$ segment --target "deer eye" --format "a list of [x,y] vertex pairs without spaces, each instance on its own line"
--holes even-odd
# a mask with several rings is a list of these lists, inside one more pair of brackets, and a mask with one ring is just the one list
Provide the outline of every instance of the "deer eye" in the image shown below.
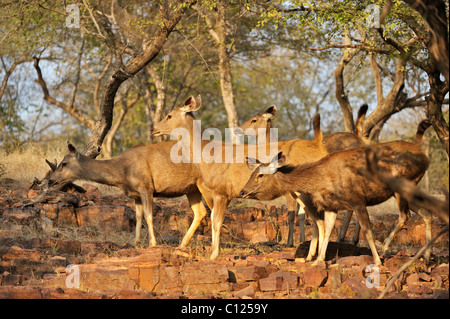
[[265,175],[263,174],[259,174],[258,177],[259,180],[261,178]]
[[252,123],[256,123],[256,119],[254,119],[250,122]]
[[167,115],[166,119],[167,117],[167,121],[168,120],[172,118],[172,115],[170,114],[168,115]]
[[64,162],[62,164],[61,162],[61,167],[64,167],[68,165],[66,164],[68,163]]

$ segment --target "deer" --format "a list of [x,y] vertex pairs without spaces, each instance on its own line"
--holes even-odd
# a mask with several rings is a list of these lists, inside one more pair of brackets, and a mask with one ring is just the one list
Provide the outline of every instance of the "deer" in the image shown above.
[[[238,127],[236,128],[234,132],[236,136],[241,136],[246,135],[255,136],[258,143],[271,141],[271,136],[270,134],[272,126],[272,119],[275,118],[278,113],[278,108],[274,105],[272,105],[264,111],[256,114],[250,118]],[[288,210],[288,230],[287,247],[293,247],[294,222],[297,209],[297,199],[290,194],[286,194],[286,203]],[[305,242],[305,212],[303,203],[300,203],[298,212],[300,228],[300,242]],[[263,129],[263,133],[265,130],[265,139],[260,139],[258,135],[259,129]]]
[[[240,191],[250,177],[250,173],[244,161],[244,156],[236,153],[237,146],[221,142],[218,145],[222,150],[223,155],[227,146],[233,148],[233,161],[206,162],[202,159],[199,163],[192,163],[198,173],[198,179],[197,186],[211,210],[212,232],[212,247],[210,255],[211,260],[216,259],[219,254],[220,246],[220,231],[224,218],[227,206],[233,198],[238,198]],[[320,115],[313,120],[314,125],[315,139],[311,141],[309,140],[300,140],[280,142],[275,145],[287,154],[290,154],[290,158],[298,158],[297,161],[303,163],[315,162],[327,154],[322,142],[322,136],[320,128]],[[193,118],[185,115],[193,108],[197,110],[200,106],[201,98],[195,98],[191,96],[186,101],[183,107],[176,108],[167,114],[165,118],[154,125],[153,135],[170,135],[175,128],[183,128],[188,131],[192,139],[194,127],[194,123]],[[269,146],[247,145],[242,145],[245,154],[248,154],[252,148],[265,147]],[[288,192],[284,191],[278,194],[271,194],[269,198],[262,200],[270,200],[281,196],[285,196]],[[208,145],[206,141],[201,141],[201,151]],[[194,151],[192,147],[194,143],[190,143],[191,151],[191,156]]]
[[55,187],[78,180],[85,180],[118,187],[129,197],[135,200],[136,225],[134,245],[136,246],[140,243],[142,222],[144,217],[148,227],[149,237],[149,245],[154,247],[157,243],[153,227],[153,197],[178,197],[186,195],[194,215],[193,221],[180,244],[180,248],[186,247],[207,212],[203,204],[201,194],[196,185],[197,180],[196,173],[190,163],[180,163],[176,164],[171,161],[170,151],[177,141],[171,141],[147,145],[135,145],[121,154],[109,160],[96,160],[79,153],[73,145],[68,142],[68,153],[54,170],[48,181],[49,187]]
[[[366,113],[368,109],[368,104],[363,104],[359,109],[355,125],[355,133],[345,132],[339,132],[328,135],[323,138],[323,144],[328,154],[337,150],[349,149],[367,145],[367,141],[362,136],[362,127]],[[257,138],[261,128],[266,135],[265,141],[270,141],[270,130],[272,127],[272,120],[279,113],[276,105],[272,105],[264,111],[256,114],[235,129],[236,135],[253,135]],[[285,196],[288,208],[289,233],[287,246],[292,246],[293,242],[294,221],[297,204],[294,197],[289,194]],[[305,206],[298,198],[299,208],[298,212],[300,228],[300,242],[305,242]],[[338,237],[337,242],[343,241],[352,216],[352,211],[346,211],[344,222]],[[359,224],[357,222],[352,242],[356,245],[359,235]]]
[[[319,253],[315,263],[325,260],[325,255],[331,231],[334,226],[336,215],[339,210],[351,210],[355,212],[372,253],[375,265],[381,265],[381,260],[374,242],[367,206],[377,205],[395,196],[399,209],[399,221],[383,244],[383,254],[396,234],[404,225],[410,216],[408,202],[398,194],[389,189],[380,186],[373,181],[367,179],[360,172],[366,168],[366,157],[367,149],[372,149],[379,154],[378,164],[379,168],[395,177],[403,177],[417,184],[423,176],[429,164],[429,160],[420,148],[422,138],[425,131],[431,124],[428,120],[424,120],[419,125],[414,142],[396,141],[376,144],[376,145],[332,152],[325,157],[314,163],[299,165],[286,164],[286,155],[280,152],[268,163],[262,163],[254,158],[246,158],[247,165],[252,174],[240,193],[241,198],[264,198],[267,192],[277,192],[290,191],[300,197],[308,195],[304,203],[311,209],[313,220],[324,219],[325,227],[325,232],[322,243],[319,242]],[[431,215],[423,214],[427,227],[427,242],[431,237]],[[274,174],[262,174],[262,169],[276,170]],[[306,260],[312,260],[312,246]],[[313,238],[311,245],[317,245],[317,239]],[[324,216],[320,216],[320,212],[324,212]],[[318,236],[313,233],[313,237]]]

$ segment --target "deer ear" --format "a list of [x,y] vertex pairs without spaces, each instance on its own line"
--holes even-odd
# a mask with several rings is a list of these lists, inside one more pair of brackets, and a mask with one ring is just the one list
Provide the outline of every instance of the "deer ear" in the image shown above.
[[245,161],[247,165],[248,168],[252,171],[259,167],[261,164],[258,160],[253,158],[245,157]]
[[272,158],[270,165],[271,165],[278,168],[284,165],[286,160],[286,157],[282,151],[276,155],[276,156]]
[[268,118],[266,119],[271,119],[275,117],[277,115],[278,111],[276,106],[274,104],[267,109],[263,115],[263,117]]
[[192,110],[193,112],[199,110],[202,104],[202,101],[201,96],[199,93],[195,98],[196,106],[195,104],[195,109]]
[[47,164],[48,164],[51,169],[51,170],[53,173],[56,169],[58,165],[57,164],[56,158],[53,164],[52,162],[51,162],[46,159],[45,160]]
[[183,112],[194,112],[198,110],[201,106],[201,98],[199,94],[195,99],[193,96],[190,96],[179,109]]
[[69,142],[67,142],[68,149],[70,153],[75,154],[77,153],[77,151],[75,147]]

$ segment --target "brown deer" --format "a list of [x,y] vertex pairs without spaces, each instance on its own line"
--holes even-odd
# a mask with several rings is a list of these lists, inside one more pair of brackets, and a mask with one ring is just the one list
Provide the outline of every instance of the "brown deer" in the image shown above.
[[149,245],[156,245],[156,240],[153,228],[153,197],[178,197],[185,194],[194,213],[194,219],[179,247],[185,247],[188,243],[201,221],[207,213],[202,201],[201,195],[196,185],[196,173],[191,164],[187,163],[174,164],[170,159],[170,151],[177,141],[172,141],[149,145],[136,145],[118,156],[108,160],[96,160],[80,154],[72,144],[68,144],[69,153],[64,158],[54,171],[49,180],[50,187],[72,182],[76,180],[87,180],[118,187],[129,197],[135,200],[136,214],[136,226],[135,245],[139,244],[143,216],[147,223],[149,234]]
[[[255,159],[247,158],[247,163],[252,173],[248,181],[240,193],[241,197],[261,199],[261,193],[290,191],[299,194],[308,194],[312,202],[305,201],[306,206],[313,205],[312,210],[325,211],[325,233],[323,241],[319,246],[319,254],[316,262],[324,259],[331,230],[334,226],[336,214],[339,210],[351,210],[355,212],[372,252],[374,263],[380,265],[381,261],[375,246],[368,213],[366,207],[382,203],[392,196],[396,197],[400,212],[399,222],[384,243],[384,249],[389,246],[390,242],[397,232],[402,228],[409,217],[409,209],[407,201],[392,191],[384,188],[367,179],[358,172],[366,168],[366,147],[333,152],[315,163],[302,165],[285,165],[286,157],[281,151],[270,163],[264,164]],[[411,143],[400,141],[381,143],[370,147],[380,154],[378,165],[381,169],[396,177],[403,177],[418,184],[429,165],[429,161],[425,154],[420,150],[420,144],[424,131],[431,125],[428,120],[420,122],[415,141]],[[277,169],[274,174],[261,174],[261,168]],[[431,222],[431,215],[425,214],[424,218],[428,226]]]
[[[238,136],[246,135],[255,136],[258,142],[267,142],[271,140],[270,130],[272,127],[272,119],[277,116],[278,111],[276,106],[272,104],[265,112],[257,113],[235,129],[235,134]],[[297,202],[295,197],[290,194],[286,194],[286,203],[288,210],[288,231],[287,246],[292,248],[293,244],[294,225],[295,215],[297,209]],[[301,202],[299,210],[300,238],[300,242],[305,242],[305,215],[304,206]],[[260,139],[258,135],[259,129],[264,129],[261,131],[265,132],[265,139]]]
[[[226,209],[231,199],[239,197],[239,193],[249,178],[251,173],[244,162],[244,155],[255,149],[259,147],[266,147],[266,151],[269,146],[247,145],[232,145],[225,143],[217,143],[223,155],[227,147],[233,149],[233,162],[227,162],[222,157],[222,161],[207,163],[203,159],[198,163],[193,163],[198,173],[198,188],[204,197],[208,205],[212,210],[211,214],[212,226],[212,251],[209,259],[214,259],[219,255],[220,237],[220,231],[223,221]],[[313,162],[318,160],[326,155],[326,151],[322,144],[322,137],[320,129],[320,117],[318,116],[314,119],[315,136],[315,140],[311,141],[307,140],[300,140],[281,142],[277,143],[277,147],[300,163],[306,163]],[[153,133],[156,135],[165,134],[171,134],[173,129],[179,128],[183,128],[189,131],[192,140],[194,127],[193,118],[185,115],[190,112],[190,108],[198,109],[201,102],[199,98],[190,97],[186,102],[184,106],[173,110],[161,121],[155,124]],[[281,196],[285,196],[288,192],[283,190],[281,193],[273,193],[269,194],[269,198],[264,198],[264,200],[270,200]],[[210,141],[202,141],[200,151],[203,151]],[[237,154],[237,147],[244,147],[244,154]],[[195,143],[190,143],[191,151],[191,158],[194,154],[193,145]]]
[[[330,153],[335,151],[354,148],[366,145],[366,141],[362,137],[362,126],[368,108],[368,104],[364,104],[359,109],[356,121],[356,128],[355,133],[345,132],[339,132],[328,135],[323,138],[323,144],[327,152]],[[251,117],[236,129],[236,134],[247,135],[255,135],[257,139],[261,128],[266,135],[266,141],[270,141],[270,130],[272,127],[272,119],[277,116],[278,111],[276,106],[272,105],[266,110]],[[289,232],[288,241],[288,246],[291,246],[293,242],[294,221],[296,208],[296,202],[293,196],[289,194],[286,197],[288,209]],[[300,235],[300,243],[305,240],[304,235],[305,215],[304,204],[300,203],[299,213]],[[346,215],[337,242],[343,241],[352,216],[352,211],[346,211]],[[354,236],[352,241],[355,245],[358,241],[359,233],[359,223],[356,223]],[[290,160],[295,162],[295,159]]]

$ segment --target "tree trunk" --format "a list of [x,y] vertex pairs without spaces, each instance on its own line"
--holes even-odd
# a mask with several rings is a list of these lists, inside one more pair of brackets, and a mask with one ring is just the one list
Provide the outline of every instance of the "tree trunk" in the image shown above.
[[448,91],[448,86],[439,79],[440,76],[439,71],[435,70],[437,71],[428,74],[429,81],[430,87],[430,94],[427,99],[426,112],[427,117],[431,122],[436,133],[440,141],[443,145],[448,159],[449,153],[449,126],[444,117],[442,111],[442,105],[444,98]]
[[218,44],[219,70],[220,82],[224,106],[226,110],[228,118],[228,127],[234,129],[239,125],[232,85],[232,80],[230,64],[230,58],[226,46],[226,39],[225,0],[219,0],[217,7],[217,16],[216,23],[218,36],[220,41]]
[[166,88],[163,79],[161,79],[155,70],[151,65],[148,65],[146,69],[149,74],[153,80],[155,85],[157,98],[155,111],[153,112],[153,116],[149,117],[149,121],[147,126],[149,137],[148,141],[151,143],[153,137],[157,142],[161,142],[164,138],[162,136],[152,137],[151,132],[153,125],[161,120],[163,110],[165,105],[166,99]]
[[228,128],[234,128],[238,126],[238,118],[235,104],[235,100],[232,85],[232,80],[230,64],[230,57],[227,51],[226,42],[226,16],[225,12],[226,4],[226,0],[219,0],[217,4],[215,15],[215,25],[211,20],[208,15],[203,13],[199,7],[196,8],[200,15],[204,17],[209,29],[209,33],[217,44],[218,48],[218,56],[219,60],[218,64],[220,84],[223,102],[227,114],[228,124]]
[[[344,72],[345,68],[352,59],[356,54],[358,50],[352,49],[344,49],[343,55],[336,68],[334,72],[335,82],[335,94],[336,98],[340,105],[343,114],[344,120],[344,128],[346,132],[354,132],[355,128],[352,111],[352,108],[349,101],[347,93],[345,92],[344,77]],[[345,44],[351,41],[346,32],[344,39]]]
[[[403,92],[405,77],[405,71],[406,61],[401,58],[398,58],[395,70],[394,82],[389,92],[386,97],[378,96],[377,95],[378,101],[376,109],[368,116],[366,118],[363,125],[363,136],[372,141],[377,141],[383,125],[393,114],[397,112],[396,107],[406,98],[406,94]],[[381,87],[376,89],[380,92],[383,92]],[[381,85],[381,81],[380,83],[377,85]]]
[[170,19],[165,19],[156,32],[153,38],[144,45],[144,50],[134,57],[122,68],[116,70],[106,83],[104,88],[102,100],[100,106],[100,113],[89,140],[83,152],[87,156],[94,158],[98,156],[100,148],[104,139],[112,124],[114,103],[114,99],[118,89],[122,83],[137,73],[155,58],[159,53],[167,40],[169,35],[180,20],[186,9],[192,5],[195,1],[190,1],[180,6]]
[[430,45],[427,45],[430,52],[433,57],[437,62],[437,65],[440,71],[444,76],[447,82],[450,83],[449,74],[449,52],[448,29],[448,22],[446,14],[446,6],[444,1],[440,0],[403,0],[407,3],[421,15],[427,23],[431,31],[431,40]]

